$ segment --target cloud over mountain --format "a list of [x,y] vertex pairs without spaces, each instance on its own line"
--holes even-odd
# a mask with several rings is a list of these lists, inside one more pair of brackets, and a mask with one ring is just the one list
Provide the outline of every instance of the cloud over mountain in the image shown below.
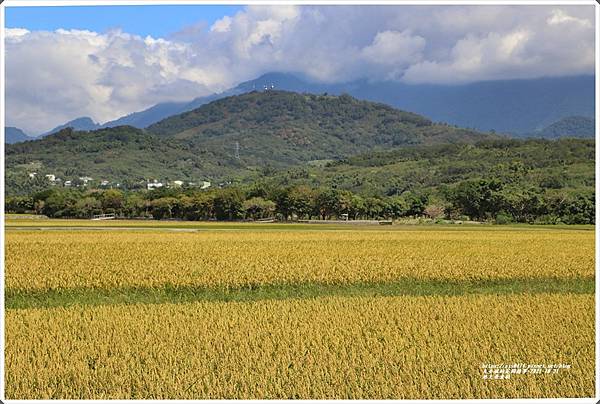
[[363,77],[373,80],[395,80],[411,83],[455,83],[486,80],[594,73],[594,10],[592,6],[549,6],[250,6],[232,16],[226,16],[209,26],[200,22],[164,38],[143,37],[116,30],[101,33],[82,30],[30,31],[16,26],[6,30],[7,123],[35,133],[79,116],[91,116],[95,121],[103,122],[163,101],[182,101],[220,91],[269,71],[287,71],[301,73],[316,81],[337,82]]

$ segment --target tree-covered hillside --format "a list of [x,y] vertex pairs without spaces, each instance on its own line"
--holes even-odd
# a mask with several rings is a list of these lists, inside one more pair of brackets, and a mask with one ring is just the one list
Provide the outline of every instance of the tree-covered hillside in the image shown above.
[[[107,180],[114,184],[118,183],[125,187],[132,188],[139,187],[139,182],[147,179],[199,181],[207,177],[230,174],[235,170],[235,166],[225,170],[218,166],[219,157],[201,149],[191,150],[177,141],[165,141],[142,130],[127,126],[118,127],[87,132],[74,131],[69,128],[35,141],[6,146],[6,188],[8,193],[25,193],[49,186],[43,179],[45,175],[50,174],[65,181],[76,181],[81,177],[90,177],[97,180]],[[36,178],[30,178],[29,173],[37,173]]]
[[[332,162],[321,168],[312,168],[308,170],[309,183],[316,185],[329,185],[358,192],[391,195],[400,194],[406,191],[434,191],[450,185],[473,179],[493,179],[515,187],[544,189],[579,189],[594,190],[594,169],[595,145],[594,140],[572,139],[566,138],[552,141],[540,139],[521,140],[511,139],[485,140],[474,144],[435,145],[407,147],[383,152],[371,152]],[[290,176],[299,176],[291,172]],[[289,181],[284,176],[282,181]]]
[[169,118],[149,127],[147,131],[161,137],[170,137],[186,141],[193,146],[201,145],[211,150],[231,151],[239,143],[240,158],[245,165],[270,163],[281,166],[315,160],[338,158],[375,149],[383,150],[392,147],[417,144],[471,142],[492,136],[449,126],[433,124],[429,119],[412,113],[398,110],[383,104],[357,100],[347,95],[338,96],[303,94],[279,91],[265,91],[248,93],[219,100],[192,111]]
[[339,159],[373,150],[383,150],[400,146],[422,144],[473,142],[496,136],[432,123],[427,118],[384,105],[357,100],[349,96],[322,96],[275,91],[250,93],[221,99],[190,112],[166,119],[144,130],[126,126],[96,130],[88,132],[65,129],[39,140],[6,147],[6,185],[9,193],[24,193],[45,185],[36,178],[30,178],[29,174],[35,172],[41,175],[51,174],[64,180],[76,180],[81,176],[122,184],[134,184],[146,179],[173,180],[192,182],[207,180],[214,182],[231,181],[272,170],[323,160]]
[[338,218],[346,214],[352,219],[366,218],[383,219],[410,217],[428,217],[432,219],[481,220],[503,223],[511,222],[588,224],[595,222],[594,161],[594,141],[582,139],[541,140],[517,140],[501,139],[468,144],[411,146],[380,152],[372,152],[319,165],[300,165],[269,173],[254,173],[226,186],[204,190],[182,186],[150,191],[123,191],[112,189],[104,190],[92,187],[67,188],[55,187],[25,196],[11,196],[7,198],[7,211],[20,213],[33,211],[55,217],[89,217],[94,214],[113,213],[128,217],[180,218],[192,220],[205,219],[257,219],[276,216],[282,219],[299,218]]

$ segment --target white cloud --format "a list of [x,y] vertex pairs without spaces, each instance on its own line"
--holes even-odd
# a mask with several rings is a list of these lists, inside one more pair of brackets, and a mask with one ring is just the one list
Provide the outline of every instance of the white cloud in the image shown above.
[[182,101],[213,92],[204,83],[214,83],[214,77],[210,74],[202,75],[202,70],[188,63],[188,46],[150,37],[143,38],[117,31],[102,34],[86,31],[58,30],[54,32],[34,32],[6,38],[7,81],[6,86],[7,110],[6,114],[8,123],[18,126],[31,133],[39,133],[78,116],[89,116],[101,123],[163,101]]
[[450,52],[450,56],[447,60],[438,62],[429,60],[411,65],[405,72],[403,79],[408,82],[417,82],[458,83],[463,82],[489,79],[500,76],[505,71],[512,71],[511,76],[520,76],[515,73],[515,69],[520,69],[530,75],[539,75],[532,68],[536,63],[537,59],[525,50],[532,35],[527,31],[516,31],[504,34],[491,33],[484,37],[470,35],[458,41]]
[[394,79],[401,76],[406,68],[411,65],[422,60],[426,42],[425,38],[418,36],[412,36],[409,31],[401,32],[389,30],[377,33],[372,43],[361,50],[361,53],[367,62],[373,65],[370,70],[373,72],[378,71],[380,76],[389,79]]
[[17,27],[6,29],[7,123],[37,133],[76,117],[88,115],[97,121],[104,122],[160,102],[185,100],[223,90],[269,71],[299,72],[319,81],[338,82],[363,77],[373,80],[392,79],[415,83],[454,83],[485,80],[593,73],[594,63],[594,10],[591,6],[290,6],[250,6],[234,15],[221,18],[209,27],[200,22],[166,38],[141,37],[120,31],[99,33],[82,30],[30,31]]
[[553,9],[551,15],[547,20],[548,24],[552,25],[573,23],[581,25],[585,27],[591,27],[591,21],[587,19],[582,19],[574,17],[568,14],[564,11],[560,9]]
[[594,53],[593,30],[581,24],[570,30],[544,23],[538,17],[538,21],[533,20],[531,24],[514,24],[511,30],[501,30],[497,28],[493,31],[483,34],[470,33],[456,41],[446,56],[436,59],[430,58],[410,66],[404,73],[403,80],[412,83],[456,83],[486,80],[513,78],[532,78],[544,76],[554,76],[584,74],[594,74]]
[[223,18],[218,20],[211,26],[210,31],[213,32],[227,32],[230,30],[231,26],[231,18],[228,16],[224,16]]
[[6,28],[5,31],[5,36],[10,39],[14,41],[16,39],[24,36],[30,33],[30,31],[26,29],[20,28]]
[[385,65],[405,65],[419,61],[422,57],[422,53],[426,43],[425,39],[419,36],[413,36],[407,31],[400,32],[387,30],[389,31],[378,32],[373,40],[372,44],[362,49],[363,55],[374,63]]

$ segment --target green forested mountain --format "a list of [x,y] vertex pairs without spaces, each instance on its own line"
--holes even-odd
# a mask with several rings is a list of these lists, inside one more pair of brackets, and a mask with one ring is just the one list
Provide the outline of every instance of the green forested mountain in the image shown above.
[[323,160],[334,160],[373,150],[383,151],[393,147],[426,144],[473,142],[497,137],[451,126],[434,124],[427,118],[380,104],[357,100],[349,96],[310,95],[276,91],[250,93],[221,99],[192,111],[166,119],[144,130],[126,126],[102,129],[88,132],[65,129],[39,140],[6,146],[6,183],[8,192],[24,192],[32,186],[28,173],[52,174],[64,180],[73,180],[83,176],[125,184],[147,179],[195,181],[231,181],[266,171]]
[[396,148],[391,150],[370,152],[331,162],[322,167],[294,167],[271,178],[271,183],[276,186],[303,185],[314,187],[331,187],[363,194],[392,196],[412,192],[442,196],[443,190],[465,181],[491,180],[501,182],[504,187],[522,191],[530,190],[541,193],[551,190],[583,190],[590,193],[594,191],[594,167],[595,143],[593,139],[565,139],[556,140],[534,139],[525,140],[509,139],[483,140],[474,144],[431,145]]
[[401,111],[383,104],[357,100],[347,95],[338,96],[303,94],[279,91],[265,91],[248,93],[216,101],[192,111],[168,118],[147,128],[148,132],[163,138],[174,138],[185,142],[190,146],[231,153],[238,143],[240,158],[245,165],[270,163],[279,166],[309,161],[344,157],[369,150],[417,144],[471,142],[490,136],[472,131],[434,124],[427,118],[408,112]]

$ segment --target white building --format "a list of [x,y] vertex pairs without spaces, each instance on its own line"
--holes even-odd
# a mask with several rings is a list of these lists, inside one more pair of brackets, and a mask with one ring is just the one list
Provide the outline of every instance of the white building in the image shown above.
[[163,187],[163,183],[159,182],[158,183],[155,179],[154,182],[151,182],[147,183],[147,189],[149,190],[153,189],[162,188]]
[[109,181],[107,180],[102,180],[100,184],[102,186],[107,186],[109,185]]
[[48,174],[44,176],[51,182],[55,182],[56,178],[54,174]]
[[212,184],[208,181],[202,181],[201,185],[201,189],[205,189],[210,187],[211,185]]
[[64,182],[64,186],[66,187],[70,187],[72,185],[72,181],[68,180]]
[[35,172],[30,173],[28,174],[30,179],[36,178],[34,177],[38,174]]
[[176,180],[172,182],[175,185],[181,187],[183,185],[183,181],[177,180]]
[[93,179],[93,178],[85,176],[83,177],[79,177],[79,180],[83,182],[84,185],[87,185],[89,181],[92,181]]

